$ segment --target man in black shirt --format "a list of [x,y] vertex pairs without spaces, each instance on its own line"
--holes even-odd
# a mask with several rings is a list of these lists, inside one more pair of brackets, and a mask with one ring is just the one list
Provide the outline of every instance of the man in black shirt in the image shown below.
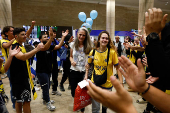
[[[17,47],[18,47],[22,50],[20,52],[13,57],[10,67],[10,74],[12,87],[13,97],[16,100],[15,105],[16,111],[17,113],[21,113],[22,111],[22,105],[23,107],[23,111],[27,113],[31,113],[30,105],[31,97],[31,91],[32,89],[32,92],[35,100],[36,96],[37,97],[32,80],[31,73],[28,60],[30,58],[44,47],[44,46],[42,43],[37,46],[37,48],[36,48],[31,51],[27,53],[22,43],[26,41],[26,36],[25,29],[23,28],[15,28],[13,32],[14,35],[16,39],[13,43],[12,46],[13,49]],[[31,90],[30,89],[30,84],[31,86]]]
[[53,36],[53,32],[51,27],[49,33],[50,34],[50,38],[49,40],[46,34],[41,35],[39,38],[39,40],[43,43],[49,47],[47,48],[42,50],[36,54],[37,59],[36,70],[37,76],[41,85],[42,90],[43,94],[43,103],[47,105],[47,108],[51,111],[55,110],[55,106],[54,106],[50,104],[54,103],[54,101],[50,101],[49,93],[50,83],[50,78],[52,70],[52,51],[55,50],[59,49],[62,45],[64,41],[65,36],[69,33],[66,32],[62,34],[63,36],[59,44],[60,45],[51,45],[51,43],[54,37]]

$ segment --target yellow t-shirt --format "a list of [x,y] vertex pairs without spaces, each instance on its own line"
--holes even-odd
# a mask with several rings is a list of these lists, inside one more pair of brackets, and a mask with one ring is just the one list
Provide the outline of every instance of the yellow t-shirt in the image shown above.
[[11,40],[5,39],[1,39],[1,43],[2,55],[3,56],[5,57],[5,61],[7,61],[8,56],[9,52],[9,48],[3,48],[2,45],[4,43],[6,43],[10,41]]
[[[107,65],[107,58],[108,48],[106,51],[102,52],[97,51],[97,50],[95,51],[94,60],[94,67],[96,74],[96,75],[100,75],[104,73],[106,69],[106,66],[107,68],[107,80],[105,84],[101,85],[101,87],[106,88],[111,88],[112,86],[110,79],[110,78],[113,74],[113,67],[114,65],[118,65],[118,57],[116,52],[114,51],[116,50],[110,49],[109,59],[108,66],[108,68]],[[92,62],[92,58],[88,58],[88,63],[91,63]],[[89,56],[92,56],[93,50],[89,53]],[[93,78],[93,74],[91,80],[94,84]]]

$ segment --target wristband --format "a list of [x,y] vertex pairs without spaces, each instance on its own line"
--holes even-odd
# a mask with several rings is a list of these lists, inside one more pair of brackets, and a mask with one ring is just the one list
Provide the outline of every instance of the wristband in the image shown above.
[[148,88],[143,92],[142,91],[142,95],[146,93],[150,88],[150,84],[148,84]]

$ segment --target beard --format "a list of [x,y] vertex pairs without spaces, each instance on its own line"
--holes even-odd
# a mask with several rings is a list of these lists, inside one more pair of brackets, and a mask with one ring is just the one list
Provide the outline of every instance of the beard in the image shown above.
[[48,41],[43,41],[44,46],[47,42]]

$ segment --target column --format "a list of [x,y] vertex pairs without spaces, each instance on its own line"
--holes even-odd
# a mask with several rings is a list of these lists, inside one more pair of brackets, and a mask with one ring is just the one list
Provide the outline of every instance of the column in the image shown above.
[[106,29],[109,33],[112,40],[114,40],[115,32],[115,0],[107,0],[106,7]]
[[12,17],[11,4],[11,0],[0,0],[0,27],[2,31],[3,29],[3,27],[6,26],[12,25]]
[[154,4],[154,0],[139,0],[139,9],[138,22],[138,29],[142,30],[142,29],[145,24],[145,12],[148,11],[149,8],[153,8]]

